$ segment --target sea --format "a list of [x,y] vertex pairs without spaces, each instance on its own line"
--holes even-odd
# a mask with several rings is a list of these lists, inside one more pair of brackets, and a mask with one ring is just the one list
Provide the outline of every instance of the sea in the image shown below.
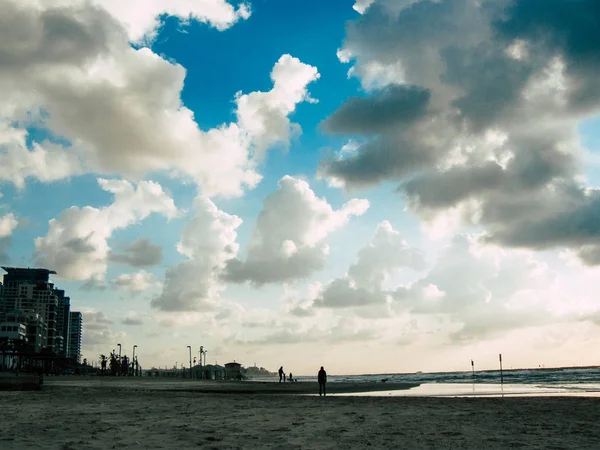
[[[541,396],[575,396],[600,397],[600,366],[588,367],[538,368],[529,369],[495,370],[460,372],[432,372],[367,374],[357,375],[328,375],[328,383],[418,383],[418,387],[406,390],[384,391],[342,395],[395,396],[437,396],[470,397]],[[298,381],[316,381],[316,376],[298,376]]]

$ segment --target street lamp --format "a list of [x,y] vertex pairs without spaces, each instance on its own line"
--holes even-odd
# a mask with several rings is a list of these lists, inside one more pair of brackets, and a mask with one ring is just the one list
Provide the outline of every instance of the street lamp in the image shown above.
[[136,376],[135,371],[136,373],[135,367],[135,363],[136,359],[135,355],[135,351],[137,347],[137,345],[134,345],[133,348],[132,366],[132,376]]
[[202,359],[203,357],[204,348],[201,344],[199,354],[199,363],[201,367],[201,377],[199,378],[203,379],[204,378],[204,374],[203,361]]
[[190,376],[190,380],[192,377],[192,358],[191,353],[192,355],[191,347],[189,344],[187,347],[189,350],[189,358]]

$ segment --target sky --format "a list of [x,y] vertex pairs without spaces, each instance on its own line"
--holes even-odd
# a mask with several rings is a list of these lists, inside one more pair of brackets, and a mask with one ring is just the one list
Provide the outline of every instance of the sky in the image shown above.
[[221,0],[0,0],[0,264],[54,269],[53,282],[71,296],[71,307],[84,313],[83,357],[92,362],[121,345],[127,355],[135,344],[143,368],[188,364],[188,344],[197,357],[200,345],[207,349],[207,363],[237,362],[313,375],[322,364],[332,374],[467,370],[497,368],[499,352],[506,368],[598,364],[600,337],[600,51],[600,4],[595,0],[256,0],[245,2]]

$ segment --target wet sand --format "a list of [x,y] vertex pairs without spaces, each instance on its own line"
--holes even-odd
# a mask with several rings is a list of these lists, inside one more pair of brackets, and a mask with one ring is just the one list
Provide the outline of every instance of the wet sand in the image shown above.
[[600,449],[600,428],[596,423],[600,413],[600,398],[451,398],[315,396],[282,394],[270,383],[195,383],[116,380],[76,380],[56,379],[45,383],[43,390],[38,392],[1,392],[0,448],[4,450],[38,448],[69,449],[104,449],[108,448],[167,449],[203,448],[208,449],[380,449],[504,449],[508,448],[567,449]]

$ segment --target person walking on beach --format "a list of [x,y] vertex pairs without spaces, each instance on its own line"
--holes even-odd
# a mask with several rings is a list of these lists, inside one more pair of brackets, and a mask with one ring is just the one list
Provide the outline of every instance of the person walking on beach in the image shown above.
[[290,372],[289,377],[289,382],[293,382],[293,377],[292,372]]
[[326,396],[326,388],[327,376],[326,372],[323,367],[322,365],[318,373],[319,393],[320,397],[321,395]]
[[281,384],[283,377],[284,373],[282,365],[279,369],[278,373],[279,375],[279,381]]

